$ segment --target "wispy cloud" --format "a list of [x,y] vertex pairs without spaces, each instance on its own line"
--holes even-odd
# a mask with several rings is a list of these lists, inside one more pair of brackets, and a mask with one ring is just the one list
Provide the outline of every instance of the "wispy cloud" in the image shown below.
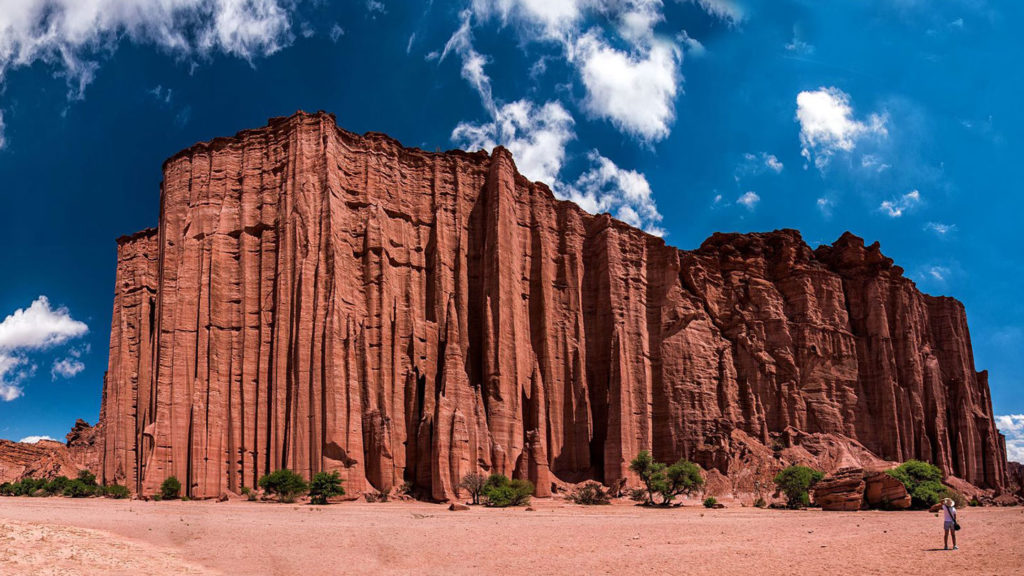
[[948,237],[957,231],[957,224],[946,224],[935,222],[929,222],[925,225],[924,229],[933,233],[940,237]]
[[915,208],[921,203],[922,199],[920,192],[917,190],[913,190],[895,199],[882,201],[878,209],[883,213],[892,218],[898,218],[902,216],[907,212]]

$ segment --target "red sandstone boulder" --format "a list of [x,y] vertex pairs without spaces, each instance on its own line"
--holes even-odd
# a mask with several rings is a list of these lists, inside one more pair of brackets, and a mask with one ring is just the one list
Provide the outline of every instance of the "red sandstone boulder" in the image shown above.
[[856,511],[862,508],[866,483],[863,477],[863,470],[856,468],[846,468],[841,470],[817,483],[813,488],[814,502],[824,510],[835,511]]
[[866,485],[864,493],[864,499],[865,507],[902,510],[911,507],[911,497],[902,483],[888,474],[884,471],[873,471],[865,473],[864,478]]

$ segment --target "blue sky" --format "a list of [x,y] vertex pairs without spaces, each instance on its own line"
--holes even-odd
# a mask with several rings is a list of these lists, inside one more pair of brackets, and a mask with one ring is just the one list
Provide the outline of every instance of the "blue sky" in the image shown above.
[[1024,459],[1024,303],[1021,298],[1024,261],[1017,234],[1024,208],[1017,162],[1024,149],[1024,69],[1018,61],[1024,46],[1015,25],[1024,14],[1022,3],[979,0],[836,0],[470,0],[449,2],[241,0],[0,0],[0,319],[0,437],[16,439],[40,435],[62,438],[77,417],[96,421],[107,358],[117,236],[156,224],[161,161],[183,147],[301,110],[330,110],[349,131],[384,131],[406,144],[431,149],[507,145],[524,174],[550,183],[558,194],[662,235],[675,246],[692,249],[713,232],[798,228],[812,246],[833,241],[847,229],[876,242],[928,293],[956,296],[966,304],[978,367],[989,371],[996,412],[1017,459]]

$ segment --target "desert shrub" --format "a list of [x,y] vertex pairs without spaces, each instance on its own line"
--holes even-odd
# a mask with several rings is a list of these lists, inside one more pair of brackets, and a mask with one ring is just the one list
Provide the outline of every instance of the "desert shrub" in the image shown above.
[[492,474],[487,480],[481,494],[487,499],[487,505],[493,507],[502,507],[517,506],[529,504],[530,498],[534,490],[533,484],[527,481],[518,479],[512,480],[501,474]]
[[46,480],[33,478],[24,478],[21,480],[10,485],[10,495],[17,496],[32,496],[45,489],[48,483]]
[[163,500],[162,495],[158,493],[152,496],[152,500],[158,502]]
[[374,490],[374,491],[364,493],[363,495],[365,500],[369,503],[381,503],[388,502],[388,493]]
[[753,506],[759,508],[766,508],[767,504],[766,500],[762,497],[759,497],[754,500]]
[[399,487],[398,492],[401,494],[408,496],[413,496],[416,490],[414,483],[410,481],[406,481]]
[[318,505],[326,505],[329,498],[345,494],[338,472],[336,471],[330,473],[324,472],[320,472],[314,475],[310,483],[309,489],[310,503]]
[[0,496],[14,496],[14,488],[12,482],[5,482],[0,485]]
[[775,476],[774,481],[780,491],[784,493],[787,499],[788,507],[793,509],[809,505],[809,489],[823,478],[822,472],[805,466],[791,466],[782,470]]
[[706,508],[713,508],[718,504],[717,499],[713,496],[708,496],[703,502],[703,506]]
[[96,475],[87,470],[81,470],[78,474],[76,479],[89,486],[96,486]]
[[912,499],[911,507],[919,509],[928,508],[938,503],[949,494],[949,490],[941,483],[942,474],[939,468],[931,464],[917,460],[908,460],[899,466],[886,472],[891,476],[903,483]]
[[943,497],[948,497],[954,501],[954,506],[957,508],[963,508],[969,506],[966,497],[961,493],[951,488],[946,488],[946,495]]
[[63,495],[68,497],[77,498],[82,498],[94,496],[98,492],[98,487],[94,485],[90,486],[83,481],[76,478],[75,480],[71,480],[63,490]]
[[470,495],[472,504],[480,505],[480,497],[487,482],[487,478],[482,474],[476,472],[472,472],[465,475],[460,482],[459,487],[465,489]]
[[126,499],[131,495],[128,487],[117,484],[111,484],[103,487],[102,491],[104,496],[115,499]]
[[294,501],[296,497],[307,490],[308,486],[302,476],[297,473],[285,468],[275,471],[260,478],[258,484],[262,488],[269,494],[276,494],[281,502],[289,503]]
[[49,495],[53,495],[62,494],[71,481],[70,479],[65,476],[59,476],[49,481],[44,488],[45,492]]
[[160,487],[160,494],[161,499],[175,499],[179,497],[181,490],[181,485],[178,479],[174,476],[168,476],[162,483]]
[[972,507],[976,507],[981,506],[981,502],[976,498],[978,497],[971,497],[973,498],[969,501],[968,505]]
[[246,486],[242,486],[240,491],[242,495],[246,497],[248,501],[257,501],[257,493],[250,488]]
[[630,462],[630,470],[637,474],[644,486],[642,489],[631,492],[631,498],[641,502],[646,505],[655,505],[655,495],[661,496],[661,505],[668,506],[676,496],[689,493],[703,485],[704,481],[696,464],[681,459],[670,466],[655,461],[649,451],[643,450]]
[[610,504],[610,492],[601,484],[594,481],[589,481],[577,487],[567,496],[569,500],[577,504],[584,505],[605,505]]

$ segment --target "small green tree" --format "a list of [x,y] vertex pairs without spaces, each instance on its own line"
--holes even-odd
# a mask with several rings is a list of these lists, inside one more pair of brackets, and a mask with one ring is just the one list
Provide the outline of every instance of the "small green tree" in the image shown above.
[[162,500],[175,499],[179,497],[181,490],[181,484],[175,476],[168,476],[162,483],[160,487],[160,495]]
[[780,491],[786,495],[788,507],[794,509],[809,505],[809,490],[824,477],[823,472],[804,466],[791,466],[781,471],[775,476],[774,481]]
[[327,505],[329,498],[346,494],[337,470],[329,473],[325,472],[316,473],[311,480],[309,488],[310,503],[317,505]]
[[476,472],[472,472],[465,475],[460,482],[459,487],[465,489],[470,495],[472,504],[476,505],[480,505],[480,497],[487,482],[487,478],[482,474]]
[[702,486],[704,482],[697,465],[684,459],[678,461],[670,466],[655,461],[649,451],[643,450],[630,462],[630,470],[637,474],[644,487],[631,493],[631,497],[649,506],[655,505],[655,495],[661,496],[661,506],[669,506],[677,495],[688,494]]
[[534,490],[533,484],[528,481],[519,479],[509,480],[506,476],[499,474],[492,474],[487,480],[481,494],[487,498],[487,505],[493,507],[500,507],[519,506],[529,504],[530,498]]
[[718,503],[716,498],[713,496],[708,496],[703,502],[703,506],[710,509],[715,507]]
[[302,476],[288,469],[280,469],[260,478],[258,483],[260,487],[270,494],[276,494],[281,502],[289,503],[294,501],[296,497],[307,490],[308,486]]
[[912,499],[911,506],[917,509],[926,509],[938,503],[948,495],[948,490],[942,483],[942,474],[939,468],[931,464],[917,460],[909,460],[886,473],[903,483]]
[[650,452],[643,449],[630,463],[630,470],[637,474],[644,488],[640,490],[634,490],[630,496],[648,506],[653,506],[655,502],[655,494],[659,494],[666,481],[664,464],[656,462]]
[[0,485],[0,496],[14,496],[14,485],[10,482],[5,482]]

